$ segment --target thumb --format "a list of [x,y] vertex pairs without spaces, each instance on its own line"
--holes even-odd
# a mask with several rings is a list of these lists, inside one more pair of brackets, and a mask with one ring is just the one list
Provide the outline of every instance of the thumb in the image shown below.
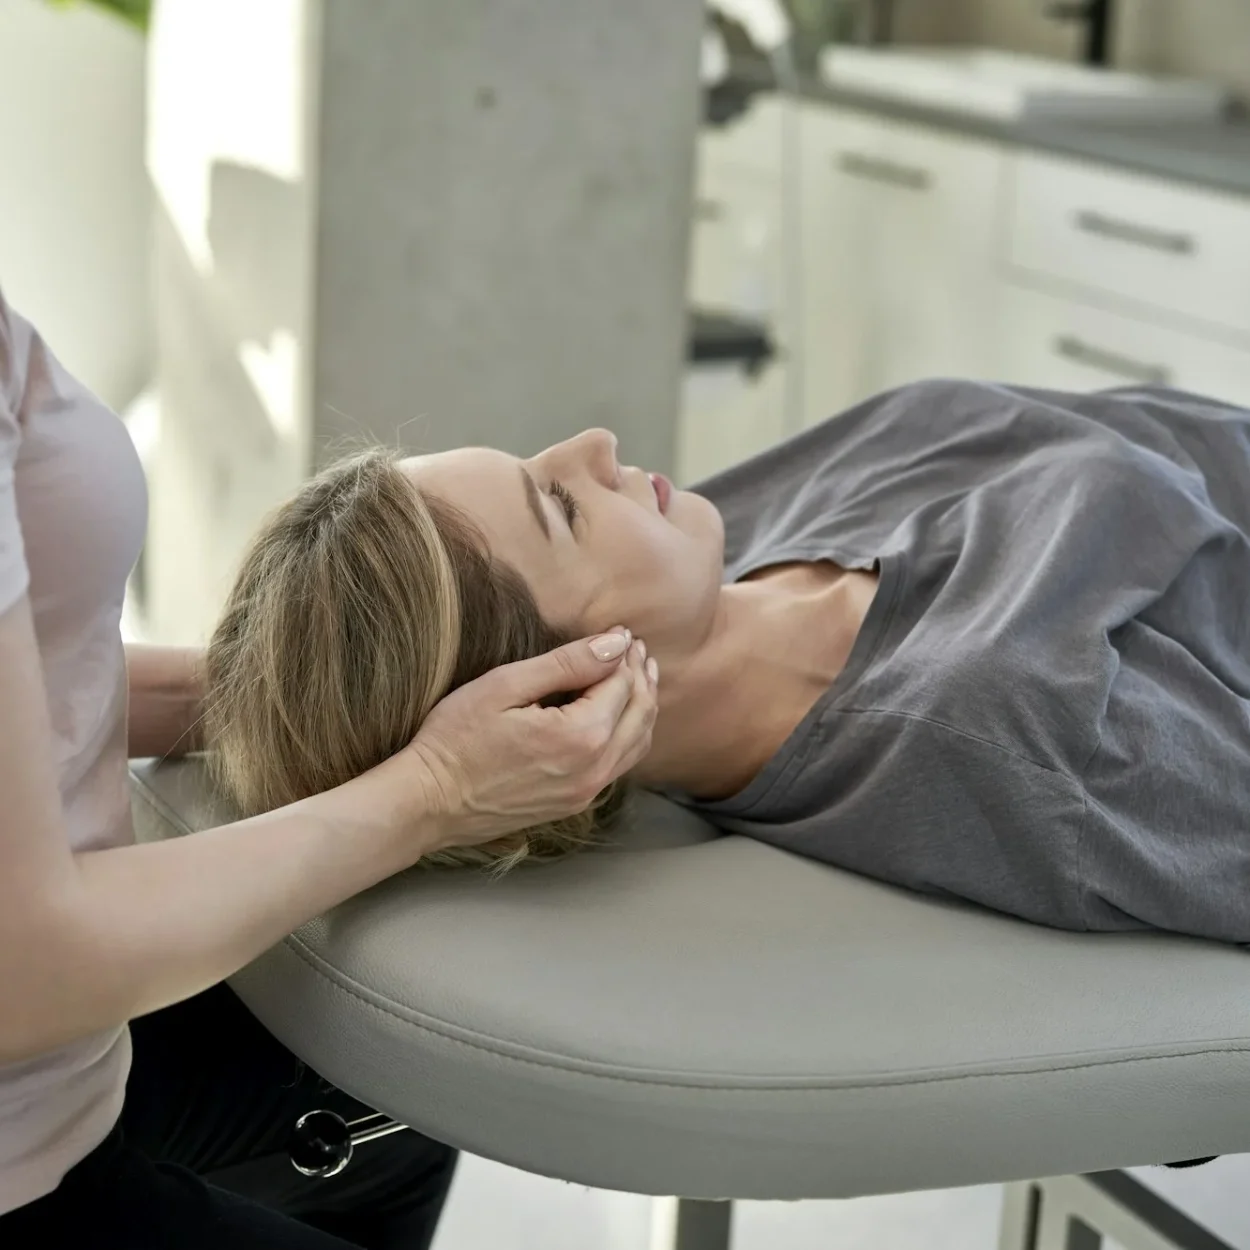
[[630,632],[622,627],[604,634],[578,640],[536,657],[506,665],[497,670],[507,681],[506,694],[509,707],[518,708],[539,702],[553,695],[587,689],[611,675],[617,668],[631,641]]

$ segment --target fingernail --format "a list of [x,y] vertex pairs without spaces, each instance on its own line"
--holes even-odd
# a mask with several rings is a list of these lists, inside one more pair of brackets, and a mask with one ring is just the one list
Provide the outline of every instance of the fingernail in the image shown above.
[[608,633],[595,638],[590,643],[590,648],[595,657],[602,661],[608,661],[619,658],[626,651],[630,641],[627,635],[620,633]]
[[647,659],[646,668],[647,675],[653,685],[658,682],[658,664],[654,657]]
[[639,661],[645,661],[647,658],[647,651],[645,643],[642,639],[637,639],[636,643],[638,650]]

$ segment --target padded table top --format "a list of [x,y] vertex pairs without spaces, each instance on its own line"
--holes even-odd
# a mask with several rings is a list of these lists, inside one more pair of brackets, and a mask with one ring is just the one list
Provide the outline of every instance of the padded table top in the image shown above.
[[[443,1141],[523,1169],[604,1188],[705,1198],[837,1197],[1039,1177],[1250,1150],[1250,956],[1239,949],[1160,935],[1068,935],[893,889],[736,837],[719,837],[687,813],[653,796],[641,796],[617,845],[492,881],[470,872],[403,874],[307,925],[231,981],[269,1030],[326,1078],[378,1109]],[[141,839],[183,835],[229,818],[212,796],[200,761],[134,765],[136,826]]]

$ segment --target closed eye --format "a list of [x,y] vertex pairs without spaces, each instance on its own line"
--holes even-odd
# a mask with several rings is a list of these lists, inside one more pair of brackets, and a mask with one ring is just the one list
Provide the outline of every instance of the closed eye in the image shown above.
[[571,529],[580,514],[579,507],[572,493],[561,483],[557,481],[552,481],[549,487],[550,493],[563,507],[567,523]]

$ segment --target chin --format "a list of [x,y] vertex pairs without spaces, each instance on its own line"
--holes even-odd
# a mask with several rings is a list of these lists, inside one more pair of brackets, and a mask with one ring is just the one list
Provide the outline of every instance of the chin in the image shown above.
[[723,543],[724,525],[723,518],[714,504],[703,496],[687,490],[674,490],[666,516],[669,521],[691,532],[711,532],[717,534]]
[[674,495],[674,506],[670,508],[668,519],[682,530],[687,537],[697,543],[706,555],[709,572],[719,584],[724,562],[724,521],[716,506],[703,497],[689,492],[681,492],[680,496]]

